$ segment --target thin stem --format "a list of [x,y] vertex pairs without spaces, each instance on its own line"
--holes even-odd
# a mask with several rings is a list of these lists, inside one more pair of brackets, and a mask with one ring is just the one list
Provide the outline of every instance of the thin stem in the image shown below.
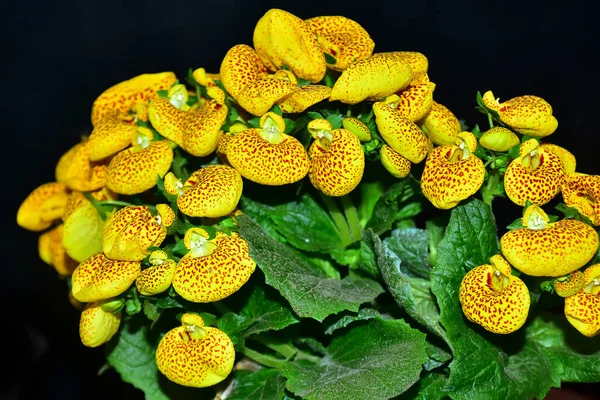
[[218,302],[213,302],[212,304],[217,310],[219,312],[223,315],[231,312],[231,311],[226,305],[221,302],[217,301]]
[[372,108],[371,110],[365,121],[365,124],[368,124],[370,122],[374,115],[374,112]]
[[494,127],[492,115],[489,113],[486,115],[488,116],[488,120],[490,128],[493,128]]
[[265,343],[264,342],[265,346],[278,353],[286,359],[289,359],[293,357],[299,350],[294,346],[290,344],[274,343]]
[[325,204],[335,224],[345,246],[351,243],[352,241],[349,228],[345,218],[333,199],[326,195],[321,192],[319,192],[323,201]]
[[357,212],[349,195],[343,195],[341,199],[342,204],[349,228],[351,237],[353,242],[360,240],[362,237],[360,221]]
[[122,206],[126,207],[129,206],[133,206],[133,204],[128,202],[113,200],[105,200],[97,202],[100,205],[105,205]]
[[278,368],[278,369],[283,367],[287,360],[278,358],[270,355],[266,355],[258,352],[254,350],[248,348],[244,348],[241,352],[246,356],[251,359],[265,366],[273,368]]
[[352,105],[350,104],[349,103],[346,114],[347,117],[351,117],[352,113]]

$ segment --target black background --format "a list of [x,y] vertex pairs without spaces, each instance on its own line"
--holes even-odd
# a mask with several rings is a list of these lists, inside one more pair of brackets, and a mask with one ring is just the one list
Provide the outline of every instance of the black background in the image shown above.
[[[142,73],[170,70],[183,77],[189,67],[202,67],[217,73],[221,60],[229,48],[238,43],[251,44],[254,24],[270,7],[282,8],[304,18],[320,15],[344,15],[360,23],[376,42],[376,51],[411,50],[423,52],[430,60],[429,76],[437,85],[434,98],[470,124],[486,122],[474,109],[475,92],[491,89],[503,100],[520,95],[535,94],[551,102],[560,127],[550,140],[571,150],[578,156],[578,172],[600,174],[597,151],[599,74],[597,68],[599,28],[592,2],[543,2],[365,1],[360,2],[308,1],[294,3],[223,1],[212,2],[190,1],[85,2],[81,1],[51,2],[20,1],[3,5],[3,22],[0,26],[3,47],[1,112],[3,232],[2,239],[2,301],[1,306],[3,361],[9,372],[3,376],[7,383],[0,386],[0,398],[137,398],[142,396],[128,385],[122,384],[112,370],[97,378],[95,374],[103,362],[102,349],[85,349],[78,338],[78,314],[67,301],[66,286],[37,256],[37,234],[18,229],[14,218],[20,202],[38,185],[53,180],[55,164],[61,154],[78,141],[81,134],[90,132],[89,116],[92,102],[101,92],[116,83]],[[520,209],[499,199],[499,221],[509,221],[520,215]]]

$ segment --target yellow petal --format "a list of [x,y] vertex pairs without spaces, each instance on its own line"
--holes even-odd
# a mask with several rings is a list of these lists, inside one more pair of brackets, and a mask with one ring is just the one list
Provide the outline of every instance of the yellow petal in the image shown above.
[[377,53],[373,54],[373,57],[392,57],[400,60],[409,65],[411,69],[414,74],[421,73],[427,73],[428,69],[428,60],[424,54],[418,52],[403,51],[399,52],[391,52]]
[[482,146],[483,147],[489,150],[500,152],[507,152],[513,147],[520,143],[520,141],[516,134],[506,128],[502,127],[494,127],[483,133],[479,141]]
[[175,211],[174,213],[173,209],[169,205],[165,204],[156,204],[157,216],[157,220],[161,226],[166,228],[172,226],[176,219]]
[[[218,329],[204,326],[184,323],[183,326],[172,329],[160,340],[156,352],[156,363],[160,371],[170,380],[180,385],[200,388],[214,385],[225,379],[233,368],[235,357],[235,350],[233,344],[227,335]],[[181,321],[184,322],[189,314],[184,314]]]
[[[485,329],[491,332],[501,334],[508,334],[514,332],[523,326],[527,318],[530,305],[530,298],[528,288],[518,277],[510,275],[510,265],[500,256],[496,255],[490,259],[491,265],[487,264],[474,268],[466,274],[460,285],[459,298],[465,316],[471,321],[480,325]],[[509,274],[502,273],[508,268]]]
[[261,116],[271,109],[273,105],[293,93],[300,90],[297,85],[282,79],[273,79],[265,78],[254,81],[243,89],[236,99],[241,107],[250,113],[257,116]]
[[78,300],[82,302],[92,302],[106,299],[117,296],[127,290],[135,280],[139,274],[141,269],[140,262],[126,261],[117,261],[109,259],[102,253],[96,253],[78,266],[72,274],[72,288],[73,296]]
[[554,287],[557,294],[562,297],[568,297],[573,295],[583,289],[586,283],[585,280],[585,275],[580,271],[575,271],[568,275],[554,280]]
[[166,237],[166,230],[145,206],[129,206],[121,209],[109,218],[104,228],[103,235],[103,250],[107,257],[114,260],[131,261],[138,261],[143,260],[149,253],[148,248],[155,246],[159,246]]
[[373,108],[377,126],[382,137],[392,149],[414,163],[419,163],[424,159],[428,151],[428,141],[426,136],[414,123],[383,102],[377,102],[373,104]]
[[217,87],[215,80],[220,80],[219,74],[211,73],[207,73],[204,68],[197,68],[192,74],[195,80],[201,85],[207,87]]
[[136,134],[137,126],[134,121],[133,116],[119,114],[113,115],[111,114],[97,123],[89,137],[87,145],[89,161],[98,161],[115,154],[129,146],[132,138]]
[[259,129],[248,129],[230,138],[227,148],[227,157],[231,165],[244,177],[252,181],[265,185],[282,185],[296,182],[305,177],[308,172],[310,163],[306,151],[300,142],[292,136],[283,134],[283,140],[277,144],[270,143],[261,137]]
[[457,136],[461,131],[460,123],[454,114],[446,107],[434,101],[430,111],[422,122],[422,126],[434,143],[440,145],[454,144]]
[[194,217],[202,217],[215,218],[224,216],[230,213],[234,210],[238,203],[242,193],[243,184],[241,176],[235,169],[224,165],[210,165],[193,173],[183,187],[184,192],[177,200],[177,204],[179,209],[183,214]]
[[91,117],[93,127],[108,114],[126,114],[138,103],[146,103],[147,101],[158,97],[157,90],[166,90],[170,88],[176,80],[175,74],[171,72],[163,72],[152,74],[143,74],[113,86],[102,93],[93,103]]
[[51,226],[54,221],[60,218],[65,211],[68,199],[67,188],[65,184],[58,182],[50,182],[42,185],[33,190],[21,204],[17,212],[17,222],[20,227],[32,231],[41,231]]
[[[534,148],[529,152],[522,155],[513,160],[507,168],[504,178],[504,188],[510,200],[519,205],[524,206],[527,200],[537,205],[542,205],[553,199],[558,193],[564,178],[564,172],[563,165],[559,158],[554,154],[538,147],[535,143]],[[530,146],[531,142],[527,141],[520,146],[522,150]],[[531,141],[536,142],[532,138]]]
[[172,284],[176,292],[187,300],[199,303],[205,303],[217,301],[226,298],[240,289],[247,281],[255,269],[256,265],[249,255],[248,243],[238,236],[228,236],[220,233],[209,242],[216,247],[210,254],[195,257],[193,249],[179,261]]
[[347,117],[342,120],[342,124],[343,128],[349,130],[358,137],[361,142],[367,142],[372,140],[372,134],[369,128],[364,123],[359,120],[351,117]]
[[416,122],[427,116],[433,105],[433,91],[436,85],[430,82],[426,74],[419,78],[420,82],[415,83],[417,76],[415,73],[415,78],[409,86],[399,92],[400,100],[395,109],[402,115],[414,122]]
[[540,229],[523,228],[509,231],[502,236],[501,241],[502,252],[506,258],[515,268],[528,275],[535,276],[545,276],[558,277],[571,273],[586,264],[595,254],[598,248],[598,235],[594,229],[581,221],[573,220],[562,220],[548,225]]
[[560,146],[554,144],[548,143],[543,143],[539,146],[545,150],[551,152],[557,156],[558,156],[562,163],[564,168],[565,174],[571,174],[575,172],[576,168],[576,159],[574,155],[566,149]]
[[121,312],[115,313],[102,310],[102,305],[106,303],[105,301],[87,303],[80,317],[79,331],[80,337],[83,344],[88,347],[97,347],[109,341],[118,330],[121,319]]
[[307,85],[295,91],[289,95],[278,101],[278,103],[284,113],[299,113],[304,111],[309,107],[325,99],[329,98],[331,92],[331,88],[321,85]]
[[359,184],[364,172],[365,164],[364,154],[359,139],[351,132],[345,129],[337,129],[332,131],[332,140],[326,144],[326,148],[323,147],[321,140],[317,140],[310,146],[309,153],[311,159],[310,169],[308,174],[311,182],[314,186],[328,196],[338,197],[348,194]]
[[267,77],[268,72],[255,50],[246,45],[236,45],[229,50],[222,61],[220,69],[220,79],[228,93],[237,100],[238,96],[247,86],[256,81]]
[[472,154],[463,160],[460,156],[458,160],[454,160],[455,153],[465,151],[454,145],[447,145],[434,148],[429,154],[427,158],[421,179],[421,186],[424,196],[436,207],[442,209],[449,209],[455,207],[461,201],[469,197],[477,192],[483,183],[485,174],[485,168],[481,160]]
[[328,67],[340,71],[346,69],[352,62],[370,57],[372,54],[375,44],[365,29],[356,22],[348,18],[341,16],[320,16],[305,20],[311,30],[317,37],[323,52],[329,54],[336,59],[336,64],[328,64]]
[[166,260],[163,264],[150,267],[143,270],[136,280],[136,286],[138,290],[142,295],[151,296],[161,293],[167,290],[171,285],[177,266],[176,262],[172,260]]
[[52,242],[51,231],[47,231],[40,235],[38,239],[38,253],[40,258],[48,265],[52,265],[52,252],[51,254]]
[[528,95],[526,96],[521,96],[508,100],[500,105],[499,113],[501,121],[514,129],[518,132],[524,134],[537,137],[544,137],[553,133],[558,128],[558,122],[552,114],[552,109],[549,103],[539,97]]
[[104,222],[96,209],[87,199],[85,202],[74,211],[66,218],[63,226],[62,245],[69,256],[78,262],[82,262],[95,253],[102,251]]
[[576,328],[582,335],[589,337],[593,337],[600,333],[600,298],[584,291],[580,291],[574,295],[566,298],[564,311],[566,318],[572,326]]
[[132,148],[124,150],[115,156],[111,161],[108,167],[106,186],[116,193],[130,195],[141,193],[149,189],[153,188],[156,184],[158,176],[163,177],[169,171],[173,157],[173,151],[167,141],[159,141],[153,142],[145,149],[138,151]]
[[273,70],[281,69],[284,65],[298,77],[316,82],[321,81],[326,71],[326,64],[324,55],[315,35],[311,30],[310,25],[292,14],[280,9],[269,9],[257,23],[253,37],[254,48],[265,65]]
[[387,145],[383,145],[381,149],[381,161],[385,169],[392,174],[395,178],[403,178],[409,175],[411,169],[411,165],[410,161],[405,158]]
[[470,132],[465,131],[458,133],[455,144],[460,147],[466,146],[471,154],[476,151],[478,144],[477,137]]
[[70,257],[66,252],[62,244],[63,232],[63,225],[61,224],[53,229],[41,235],[38,245],[40,256],[45,262],[54,267],[57,273],[63,276],[67,276],[71,275],[79,263]]
[[382,55],[378,57],[373,57],[355,62],[346,68],[336,82],[332,90],[330,97],[330,101],[338,100],[344,103],[355,104],[365,100],[370,100],[374,101],[390,95],[408,86],[414,77],[409,65],[396,58]]
[[[65,210],[62,216],[63,222],[67,220],[71,214],[81,207],[89,202],[83,194],[83,193],[74,191],[68,194],[68,198]],[[112,200],[116,200],[118,197],[118,195],[109,189],[105,187],[97,191],[90,192],[92,197],[99,201]]]
[[563,198],[567,206],[576,208],[581,214],[589,218],[594,225],[600,225],[600,176],[592,175],[582,175],[574,173],[566,175],[561,189]]
[[55,173],[57,181],[65,183],[71,190],[82,191],[92,191],[100,189],[105,185],[107,170],[106,162],[90,162],[88,149],[89,141],[85,141],[75,145],[60,158],[56,167]]

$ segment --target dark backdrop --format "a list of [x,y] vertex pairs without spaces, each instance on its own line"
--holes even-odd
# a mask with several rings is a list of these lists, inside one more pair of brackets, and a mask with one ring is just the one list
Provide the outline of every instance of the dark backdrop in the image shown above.
[[[0,397],[12,398],[138,398],[139,394],[121,383],[111,370],[99,378],[94,375],[103,363],[102,349],[85,349],[78,339],[78,313],[68,304],[65,283],[57,279],[55,273],[37,258],[37,235],[17,228],[14,215],[21,201],[39,184],[52,180],[56,159],[90,129],[89,115],[92,102],[107,87],[142,73],[172,70],[182,77],[189,67],[202,67],[216,72],[226,51],[237,43],[251,44],[254,23],[271,7],[283,8],[301,17],[341,14],[357,21],[373,36],[377,51],[412,50],[423,52],[430,60],[430,78],[437,83],[435,98],[471,124],[486,122],[474,109],[475,92],[490,89],[504,100],[518,95],[535,94],[551,102],[560,125],[552,140],[577,154],[579,171],[598,175],[596,138],[598,111],[596,98],[600,85],[596,65],[597,39],[600,35],[594,10],[583,1],[557,2],[521,2],[517,3],[436,1],[306,1],[286,4],[262,1],[248,2],[224,0],[210,2],[146,1],[88,1],[36,2],[27,0],[3,5],[3,22],[0,27],[3,44],[2,82],[2,112],[3,230],[2,301],[0,309],[3,329],[4,364],[8,366],[7,385],[0,385]],[[500,219],[511,220],[521,211],[503,202]]]

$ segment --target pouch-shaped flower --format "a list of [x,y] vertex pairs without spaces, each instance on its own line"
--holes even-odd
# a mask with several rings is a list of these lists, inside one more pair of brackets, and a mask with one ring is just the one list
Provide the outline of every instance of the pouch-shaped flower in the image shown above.
[[94,191],[102,188],[105,184],[107,176],[107,164],[105,161],[95,162],[90,161],[88,147],[90,142],[86,140],[77,144],[67,151],[59,160],[56,166],[55,173],[56,180],[66,184],[71,190],[82,191]]
[[414,122],[416,122],[424,118],[429,114],[434,103],[433,96],[433,92],[435,88],[435,84],[430,81],[427,73],[415,73],[412,82],[405,88],[397,93],[399,97],[397,102],[394,108],[402,115]]
[[292,93],[277,102],[281,109],[285,113],[301,113],[311,106],[330,97],[331,90],[328,86],[320,85],[307,85]]
[[186,247],[191,250],[179,262],[172,283],[173,287],[177,293],[187,300],[199,303],[214,302],[225,298],[234,293],[246,283],[255,269],[256,265],[249,255],[248,243],[236,234],[230,236],[218,231],[215,238],[210,239],[207,232],[199,228],[192,228],[187,231],[184,239]]
[[171,285],[178,264],[173,260],[168,258],[168,256],[163,250],[157,250],[150,253],[149,261],[152,266],[143,270],[137,278],[136,281],[136,287],[141,294],[147,296],[152,296],[166,291]]
[[54,221],[60,219],[62,215],[65,211],[68,199],[68,188],[64,183],[56,182],[50,182],[39,186],[31,192],[21,204],[17,212],[17,224],[23,228],[32,231],[41,231],[51,226]]
[[561,189],[563,198],[567,206],[575,208],[580,213],[588,218],[595,225],[600,225],[600,176],[594,175],[585,175],[576,173],[572,173],[565,176]]
[[200,388],[214,385],[225,379],[233,369],[235,358],[235,350],[232,342],[226,334],[219,329],[204,326],[204,322],[198,314],[184,313],[181,319],[182,326],[171,329],[160,341],[156,350],[156,363],[160,371],[170,380],[180,385]]
[[596,264],[587,268],[584,272],[584,285],[583,289],[573,295],[566,298],[565,301],[564,313],[570,324],[574,327],[582,334],[588,337],[596,336],[600,331],[600,264]]
[[565,174],[571,174],[575,172],[576,168],[576,157],[570,152],[566,149],[560,146],[554,144],[548,143],[541,143],[540,148],[553,153],[560,159],[563,165]]
[[480,144],[486,149],[499,152],[506,152],[520,143],[520,141],[517,135],[508,129],[503,127],[494,127],[483,133],[479,140]]
[[62,223],[53,229],[42,234],[39,238],[38,247],[40,258],[48,264],[54,267],[58,274],[65,276],[71,275],[79,263],[70,257],[67,253],[62,243],[63,234],[64,228]]
[[373,54],[373,57],[378,57],[382,56],[387,57],[392,57],[400,60],[409,65],[413,73],[414,74],[423,73],[427,73],[428,69],[428,61],[427,57],[423,54],[419,52],[407,51],[398,51],[396,52],[387,52],[377,53]]
[[138,127],[133,116],[125,114],[110,114],[97,123],[89,137],[87,143],[88,156],[90,161],[99,161],[113,155],[130,146],[131,142],[135,135]]
[[399,178],[403,178],[409,175],[411,169],[411,165],[410,161],[398,153],[394,151],[391,147],[387,145],[383,145],[381,149],[381,160],[382,164],[386,170],[390,172],[394,177]]
[[434,101],[429,112],[421,122],[421,126],[435,144],[440,145],[454,144],[457,136],[461,131],[460,123],[456,117],[448,108],[441,104]]
[[79,265],[72,274],[72,291],[74,298],[82,302],[93,302],[108,299],[119,295],[128,289],[140,273],[141,266],[139,261],[118,261],[109,259],[102,253],[96,253]]
[[490,264],[482,265],[474,268],[466,274],[461,283],[459,293],[459,299],[464,315],[471,321],[480,325],[485,329],[491,332],[501,334],[508,334],[514,332],[523,326],[527,318],[530,305],[530,298],[528,289],[521,279],[511,274],[511,267],[499,254],[490,258]]
[[109,341],[118,330],[121,319],[121,311],[113,312],[104,310],[102,306],[111,302],[111,300],[105,301],[91,302],[86,305],[81,315],[80,319],[79,330],[80,338],[83,344],[88,347],[97,347]]
[[592,227],[580,221],[565,219],[552,223],[544,211],[535,205],[531,205],[525,211],[522,221],[524,227],[509,231],[502,236],[500,242],[503,255],[516,269],[530,276],[540,276],[559,277],[570,273],[585,265],[595,255],[599,245],[598,235]]

